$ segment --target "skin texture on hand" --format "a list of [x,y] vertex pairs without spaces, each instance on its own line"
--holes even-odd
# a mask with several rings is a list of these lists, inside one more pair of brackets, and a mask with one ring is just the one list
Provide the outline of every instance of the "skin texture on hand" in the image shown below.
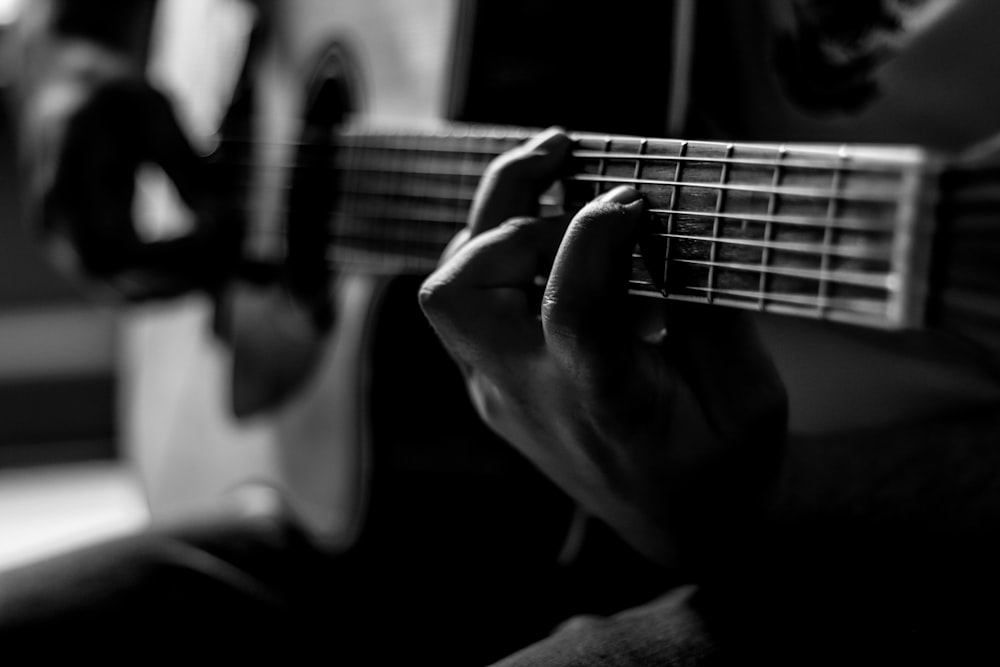
[[745,539],[764,510],[775,480],[785,438],[787,402],[781,380],[745,314],[707,307],[671,306],[663,312],[669,334],[661,343],[647,342],[632,325],[633,308],[627,290],[632,248],[646,209],[639,193],[623,186],[605,194],[572,216],[537,218],[537,199],[568,166],[571,141],[562,131],[550,130],[494,161],[478,188],[467,229],[450,245],[437,271],[423,283],[420,306],[465,375],[470,395],[481,417],[590,513],[606,521],[638,550],[659,563],[699,569],[714,566],[735,543]]

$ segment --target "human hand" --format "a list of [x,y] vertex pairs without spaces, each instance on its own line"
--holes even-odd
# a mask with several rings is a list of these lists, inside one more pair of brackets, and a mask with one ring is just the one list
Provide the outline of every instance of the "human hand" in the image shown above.
[[627,292],[632,250],[645,207],[638,192],[622,187],[605,194],[571,217],[537,218],[537,198],[566,167],[571,143],[566,134],[550,130],[494,161],[480,184],[466,230],[451,244],[439,267],[423,284],[419,301],[433,327],[465,375],[470,396],[482,418],[594,516],[607,522],[638,550],[658,562],[702,567],[734,544],[760,514],[777,470],[786,428],[786,399],[780,378],[745,313],[673,304],[664,312],[669,333],[662,342],[650,343],[633,329],[633,303]]
[[[145,79],[141,64],[125,53],[85,39],[51,36],[28,51],[18,86],[19,145],[27,214],[53,261],[69,275],[114,297],[130,301],[169,296],[217,285],[228,272],[238,250],[240,226],[222,220],[215,205],[219,195],[219,173],[193,147],[179,125],[168,99]],[[195,223],[190,232],[168,241],[155,242],[144,239],[133,216],[137,172],[143,164],[157,164],[171,180],[184,203],[192,210]]]

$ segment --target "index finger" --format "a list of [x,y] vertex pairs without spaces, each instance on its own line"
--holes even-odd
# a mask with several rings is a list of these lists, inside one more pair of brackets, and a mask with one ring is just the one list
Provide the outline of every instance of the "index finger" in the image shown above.
[[560,128],[551,128],[542,132],[520,146],[501,155],[490,163],[477,188],[469,218],[468,229],[469,236],[474,236],[498,226],[510,218],[537,215],[539,198],[559,176],[567,164],[572,141]]

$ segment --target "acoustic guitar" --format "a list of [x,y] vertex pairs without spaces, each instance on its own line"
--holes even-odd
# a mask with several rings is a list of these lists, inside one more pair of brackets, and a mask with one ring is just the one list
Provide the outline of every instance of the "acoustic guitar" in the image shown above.
[[[302,256],[303,265],[330,267],[335,326],[320,338],[278,292],[248,289],[229,304],[236,331],[231,349],[211,335],[212,304],[195,297],[134,310],[127,318],[122,362],[125,434],[156,518],[178,515],[214,502],[249,481],[279,487],[316,535],[334,547],[354,540],[363,522],[372,472],[371,342],[387,287],[397,275],[426,275],[464,220],[479,177],[492,157],[530,136],[534,129],[456,119],[463,86],[482,85],[462,78],[475,52],[468,35],[496,5],[437,0],[288,0],[252,5],[236,0],[162,0],[152,74],[174,93],[195,137],[211,137],[238,87],[251,81],[255,110],[243,154],[248,164],[248,253],[263,257]],[[899,53],[874,69],[879,88],[873,102],[843,117],[812,116],[789,102],[767,66],[773,36],[763,3],[723,2],[732,23],[715,22],[690,0],[669,5],[670,24],[662,26],[664,66],[640,60],[632,67],[663,75],[649,87],[672,90],[673,107],[663,113],[663,134],[646,136],[574,126],[574,169],[541,203],[571,209],[621,183],[640,189],[651,213],[635,248],[630,290],[636,295],[754,312],[790,389],[793,432],[822,433],[906,421],[998,399],[1000,392],[995,366],[995,254],[996,154],[967,150],[1000,129],[1000,100],[987,63],[998,62],[1000,48],[982,26],[997,25],[1000,9],[992,0],[926,3],[925,23]],[[265,410],[252,390],[289,366],[309,370],[286,400]],[[161,233],[182,214],[156,184],[150,185]],[[697,132],[698,141],[663,137],[668,132]]]

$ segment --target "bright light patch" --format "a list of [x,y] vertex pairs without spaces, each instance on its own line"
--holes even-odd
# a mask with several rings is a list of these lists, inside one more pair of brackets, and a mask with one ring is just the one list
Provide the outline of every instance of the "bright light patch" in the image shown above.
[[21,0],[0,0],[0,25],[12,23],[19,15],[22,3]]

